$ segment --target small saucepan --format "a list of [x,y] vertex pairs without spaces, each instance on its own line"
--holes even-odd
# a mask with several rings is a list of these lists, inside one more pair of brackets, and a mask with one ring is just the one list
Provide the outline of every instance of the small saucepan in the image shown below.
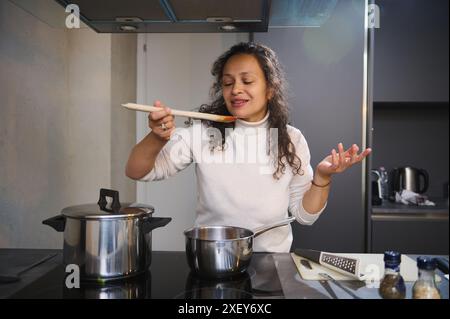
[[226,226],[206,226],[194,227],[185,231],[186,254],[188,263],[193,272],[198,276],[210,278],[221,278],[244,274],[250,263],[253,252],[253,238],[271,229],[290,224],[296,217],[291,217],[284,220],[252,230],[240,227]]

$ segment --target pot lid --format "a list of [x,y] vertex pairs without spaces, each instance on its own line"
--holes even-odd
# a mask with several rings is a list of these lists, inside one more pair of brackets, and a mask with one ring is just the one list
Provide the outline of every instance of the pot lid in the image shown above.
[[[119,194],[117,191],[106,189],[100,189],[100,196],[97,203],[87,204],[72,206],[63,209],[61,213],[62,215],[70,218],[83,219],[111,219],[134,218],[143,217],[147,215],[151,215],[154,211],[153,207],[149,205],[134,203],[119,203]],[[113,201],[109,204],[105,197],[111,197]]]
[[120,209],[115,210],[107,208],[104,210],[100,208],[98,204],[87,204],[68,207],[62,210],[61,214],[67,217],[81,219],[102,219],[133,218],[142,217],[146,215],[151,215],[155,209],[151,206],[142,204],[122,203]]

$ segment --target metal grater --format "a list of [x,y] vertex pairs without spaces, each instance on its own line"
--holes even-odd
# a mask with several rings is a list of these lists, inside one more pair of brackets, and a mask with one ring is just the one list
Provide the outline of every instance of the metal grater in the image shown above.
[[344,274],[351,275],[358,278],[360,277],[358,273],[359,260],[355,258],[345,257],[332,254],[328,253],[322,253],[320,259],[320,264],[324,265],[337,271]]
[[308,259],[326,267],[335,271],[354,278],[361,280],[363,276],[360,270],[360,261],[358,258],[346,257],[330,253],[307,249],[295,249],[295,253],[298,255]]

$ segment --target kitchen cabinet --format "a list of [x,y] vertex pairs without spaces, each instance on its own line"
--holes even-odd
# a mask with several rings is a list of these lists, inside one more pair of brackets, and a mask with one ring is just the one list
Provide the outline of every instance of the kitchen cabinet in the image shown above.
[[371,252],[382,252],[389,249],[395,249],[405,253],[418,253],[425,251],[436,253],[448,253],[449,226],[448,221],[448,164],[449,160],[448,141],[449,98],[448,87],[449,70],[448,23],[449,4],[447,0],[436,0],[431,3],[425,0],[392,1],[386,0],[376,0],[380,15],[379,28],[374,29],[373,70],[372,147],[374,151],[372,155],[371,168],[385,167],[389,171],[396,167],[410,166],[425,169],[430,176],[430,185],[425,195],[435,199],[438,204],[436,208],[414,207],[390,203],[372,207],[368,227]]
[[419,254],[426,252],[433,254],[448,254],[449,250],[449,209],[448,202],[436,200],[436,206],[411,206],[387,202],[383,203],[383,205],[372,208],[372,218],[371,227],[372,243],[371,252],[376,253],[381,253],[387,250],[396,250],[402,253],[415,254]]
[[375,30],[374,59],[374,101],[403,102],[433,102],[449,100],[448,82],[449,76],[449,43],[448,38],[449,22],[448,18],[449,12],[449,0],[406,0],[402,1],[382,0],[375,1],[380,11],[380,25]]

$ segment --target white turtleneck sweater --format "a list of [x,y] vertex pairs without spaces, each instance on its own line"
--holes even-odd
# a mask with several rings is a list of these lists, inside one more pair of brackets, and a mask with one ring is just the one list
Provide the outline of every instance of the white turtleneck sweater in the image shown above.
[[[302,175],[294,174],[287,161],[285,172],[278,180],[273,177],[275,166],[269,161],[275,157],[267,154],[268,112],[262,121],[256,122],[248,122],[238,119],[235,123],[235,128],[226,138],[226,143],[223,149],[213,148],[211,140],[212,128],[208,128],[199,121],[195,121],[193,126],[176,130],[169,141],[158,154],[154,167],[141,181],[155,181],[165,179],[184,169],[191,163],[195,163],[198,193],[195,225],[216,225],[237,226],[253,230],[261,226],[273,223],[288,217],[288,210],[300,224],[310,225],[315,222],[325,207],[319,213],[311,214],[304,210],[302,203],[303,196],[311,186],[313,171],[310,164],[310,153],[306,140],[298,129],[288,125],[287,130],[301,160]],[[254,251],[289,252],[292,241],[291,225],[287,225],[270,230],[254,238]],[[214,144],[221,146],[220,138]],[[268,148],[277,150],[276,145]]]

